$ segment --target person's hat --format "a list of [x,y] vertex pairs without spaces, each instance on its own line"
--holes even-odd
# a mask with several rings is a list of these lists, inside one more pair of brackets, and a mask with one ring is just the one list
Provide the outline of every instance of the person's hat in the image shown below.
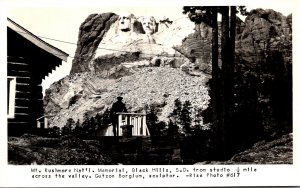
[[116,98],[122,100],[123,98],[124,97],[119,96]]

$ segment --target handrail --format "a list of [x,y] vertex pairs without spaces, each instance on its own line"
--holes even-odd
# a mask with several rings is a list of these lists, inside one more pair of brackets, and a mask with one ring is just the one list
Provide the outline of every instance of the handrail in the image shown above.
[[115,114],[120,115],[143,115],[143,116],[147,114],[145,113],[140,113],[126,112],[118,112]]
[[36,121],[38,121],[43,118],[46,117],[44,116],[46,115],[42,116],[36,119]]
[[48,117],[52,117],[50,116],[44,115],[40,117],[36,119],[37,126],[36,124],[37,128],[41,128],[41,121],[40,123],[41,119],[45,118],[44,119],[43,124],[44,122],[44,128],[48,128]]
[[48,115],[44,115],[40,117],[35,120],[38,121],[43,118],[46,118],[53,117],[53,114],[52,116]]

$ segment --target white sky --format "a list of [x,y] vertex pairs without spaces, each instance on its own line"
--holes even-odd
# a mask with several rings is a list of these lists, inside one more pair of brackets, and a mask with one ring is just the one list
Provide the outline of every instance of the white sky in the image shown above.
[[[7,1],[1,0],[5,6],[6,13],[8,17],[34,34],[38,36],[46,37],[74,43],[77,43],[79,27],[88,15],[95,13],[113,12],[117,14],[120,14],[124,12],[130,12],[138,16],[150,16],[161,17],[166,16],[172,19],[180,18],[186,16],[182,14],[182,6],[187,5],[204,5],[202,4],[194,4],[195,1],[188,2],[184,4],[178,1],[172,1],[171,5],[165,1],[124,1],[116,3],[116,1],[110,1],[104,5],[103,1],[52,1],[52,3],[49,1]],[[68,44],[45,39],[42,39],[69,54],[68,62],[59,67],[48,77],[43,82],[44,89],[48,88],[50,84],[69,74],[72,60],[76,49],[76,45]],[[233,3],[235,5],[247,5],[248,10],[255,8],[270,8],[280,12],[286,15],[292,13],[295,6],[291,1],[284,1],[289,3],[282,4],[280,1],[276,1],[261,1],[257,4],[248,5],[247,3],[242,3],[238,0],[239,4]],[[211,5],[224,5],[224,3],[221,4],[216,1],[212,1]]]

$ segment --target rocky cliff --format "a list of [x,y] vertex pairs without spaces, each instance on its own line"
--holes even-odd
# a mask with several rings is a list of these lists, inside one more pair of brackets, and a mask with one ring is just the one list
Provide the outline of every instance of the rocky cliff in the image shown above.
[[79,34],[78,38],[77,47],[74,58],[71,72],[73,73],[84,72],[88,70],[87,63],[88,62],[92,59],[94,53],[102,39],[106,32],[115,21],[117,20],[118,16],[113,13],[105,13],[103,14],[93,14],[88,17],[81,25],[79,29]]
[[[194,25],[187,17],[172,21],[166,18],[157,21],[153,18],[137,17],[133,15],[116,15],[112,13],[90,15],[80,26],[78,44],[70,75],[53,84],[46,92],[44,102],[46,115],[50,117],[49,121],[52,126],[63,126],[68,118],[78,119],[82,120],[84,112],[93,117],[96,113],[101,113],[111,106],[117,96],[122,95],[126,104],[130,111],[142,111],[146,105],[155,104],[160,107],[159,119],[165,121],[173,109],[174,99],[179,98],[183,101],[190,100],[194,109],[205,110],[209,102],[207,81],[210,77],[211,66],[210,61],[210,52],[211,28],[204,24]],[[258,9],[252,11],[245,21],[238,24],[236,43],[236,54],[238,61],[242,60],[246,69],[262,61],[266,61],[266,56],[270,51],[279,51],[283,53],[285,64],[291,64],[292,59],[291,36],[291,16],[286,17],[275,11]]]
[[[106,55],[115,56],[122,56],[129,53],[136,52],[139,54],[139,58],[135,59],[135,61],[142,61],[145,59],[151,60],[156,56],[169,57],[173,59],[179,59],[181,63],[177,65],[178,67],[188,60],[173,48],[177,45],[181,45],[181,41],[189,34],[194,32],[194,28],[193,23],[188,21],[188,18],[182,18],[173,23],[167,19],[159,20],[155,20],[153,17],[153,27],[155,27],[153,33],[145,33],[144,29],[142,25],[144,21],[148,19],[147,17],[137,17],[131,14],[118,16],[112,13],[105,13],[103,14],[92,14],[82,23],[79,29],[78,46],[76,50],[71,71],[71,74],[89,71],[95,71],[95,67],[99,67],[97,58],[106,59],[101,57]],[[123,62],[127,61],[131,62],[131,59],[124,59]],[[99,74],[99,69],[97,71]]]
[[264,9],[257,9],[251,11],[249,16],[245,20],[245,27],[242,33],[238,35],[238,38],[236,42],[236,48],[237,56],[241,58],[246,62],[250,64],[255,65],[257,62],[266,61],[267,56],[265,55],[269,52],[281,51],[283,55],[285,63],[290,64],[292,63],[292,16],[284,16],[280,13],[270,9],[262,10]]

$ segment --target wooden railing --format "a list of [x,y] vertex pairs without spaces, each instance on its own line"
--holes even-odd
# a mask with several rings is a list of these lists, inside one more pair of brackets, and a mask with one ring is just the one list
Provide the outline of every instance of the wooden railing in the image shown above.
[[126,125],[131,125],[133,126],[132,131],[132,136],[149,136],[150,134],[149,130],[146,123],[146,114],[144,113],[127,113],[119,112],[121,113],[116,113],[118,116],[117,135],[122,136],[122,130],[121,126]]
[[41,116],[43,117],[38,117],[40,118],[36,119],[37,124],[37,128],[41,128],[48,129],[49,128],[48,125],[48,118],[45,116]]

